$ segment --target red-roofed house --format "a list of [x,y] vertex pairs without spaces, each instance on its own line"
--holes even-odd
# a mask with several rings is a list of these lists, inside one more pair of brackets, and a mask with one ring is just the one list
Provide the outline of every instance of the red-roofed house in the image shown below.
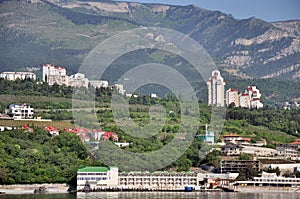
[[118,141],[118,136],[113,132],[104,132],[106,133],[102,134],[101,138],[104,140],[109,140],[111,137],[113,141]]
[[24,125],[19,129],[28,131],[30,132],[33,132],[33,128],[30,127],[26,125]]
[[45,127],[45,130],[49,133],[54,136],[56,135],[60,135],[59,134],[60,131],[54,127],[52,126],[47,126],[49,127]]
[[246,145],[250,144],[251,140],[251,138],[247,138],[240,136],[242,135],[234,134],[226,134],[228,135],[224,135],[222,138],[222,142],[227,143],[242,144],[246,144]]

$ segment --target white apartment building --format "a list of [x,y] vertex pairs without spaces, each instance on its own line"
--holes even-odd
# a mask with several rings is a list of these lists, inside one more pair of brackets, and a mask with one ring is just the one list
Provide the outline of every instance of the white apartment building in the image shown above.
[[14,118],[15,119],[22,119],[33,118],[34,113],[34,109],[29,105],[25,103],[23,104],[13,104],[9,105],[9,109],[7,110],[7,114]]
[[198,174],[193,172],[174,172],[160,171],[150,172],[144,171],[146,172],[123,172],[119,174],[119,186],[127,187],[132,188],[136,188],[143,187],[161,189],[183,189],[185,186],[190,185],[199,186]]
[[90,80],[89,82],[91,86],[93,86],[95,88],[107,88],[108,86],[108,81],[102,80]]
[[259,89],[256,88],[256,86],[248,86],[248,91],[250,98],[250,108],[263,108],[263,104],[260,102],[261,94],[259,90]]
[[81,73],[77,73],[75,74],[70,76],[69,79],[68,85],[72,87],[84,87],[88,88],[89,82],[89,81],[86,77],[85,79],[85,75]]
[[212,75],[207,82],[208,88],[208,105],[213,106],[219,106],[223,107],[224,105],[224,93],[225,81],[218,70],[214,70],[213,72],[212,70]]
[[77,190],[81,190],[88,184],[91,189],[104,186],[118,186],[118,167],[82,167],[84,168],[79,168],[77,172]]
[[125,95],[126,90],[124,90],[124,86],[121,84],[114,84],[113,86],[120,94]]
[[235,88],[231,88],[227,90],[226,93],[226,106],[229,106],[230,104],[234,103],[235,107],[239,107],[239,100],[238,89]]
[[36,75],[34,73],[30,72],[4,72],[0,73],[0,78],[3,78],[8,80],[15,81],[17,79],[23,80],[26,79],[31,79],[36,80]]
[[56,84],[60,85],[64,85],[68,86],[68,77],[66,73],[66,69],[63,67],[59,67],[55,66],[52,64],[44,64],[43,67],[43,78],[42,76],[43,81],[48,83],[51,86],[56,83]]
[[243,93],[239,95],[239,106],[242,107],[249,108],[250,106],[250,101],[249,94],[247,93]]

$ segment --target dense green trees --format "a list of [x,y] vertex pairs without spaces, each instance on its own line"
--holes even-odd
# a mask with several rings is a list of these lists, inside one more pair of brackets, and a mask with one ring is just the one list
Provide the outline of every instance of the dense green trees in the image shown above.
[[34,129],[33,133],[20,130],[7,131],[1,132],[0,141],[0,184],[32,183],[72,183],[72,181],[76,175],[77,168],[81,165],[89,165],[88,152],[76,134],[62,132],[59,136],[51,137],[46,131],[39,129]]
[[264,126],[273,131],[278,130],[287,133],[291,135],[298,136],[298,132],[300,132],[300,109],[285,110],[283,109],[255,109],[249,110],[251,109],[237,108],[228,108],[226,118],[228,120],[236,120],[245,121],[249,124],[256,126]]

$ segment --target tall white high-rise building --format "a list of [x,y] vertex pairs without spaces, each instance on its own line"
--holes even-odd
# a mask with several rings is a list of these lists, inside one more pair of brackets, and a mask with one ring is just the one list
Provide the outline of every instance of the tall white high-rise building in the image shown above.
[[212,70],[212,75],[207,82],[208,88],[208,105],[213,106],[219,106],[223,107],[224,105],[224,93],[225,81],[218,70],[214,70],[213,72]]

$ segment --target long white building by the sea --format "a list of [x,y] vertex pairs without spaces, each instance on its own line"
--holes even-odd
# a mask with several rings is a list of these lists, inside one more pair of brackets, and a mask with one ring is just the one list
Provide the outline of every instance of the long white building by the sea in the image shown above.
[[102,189],[108,187],[119,187],[132,189],[145,188],[154,189],[177,190],[183,190],[185,186],[198,186],[213,182],[214,179],[218,184],[222,184],[227,185],[236,179],[239,173],[215,174],[208,174],[192,172],[176,172],[160,171],[150,172],[146,171],[142,172],[118,172],[118,167],[84,167],[78,169],[77,174],[77,190],[83,190],[87,186],[91,189]]

